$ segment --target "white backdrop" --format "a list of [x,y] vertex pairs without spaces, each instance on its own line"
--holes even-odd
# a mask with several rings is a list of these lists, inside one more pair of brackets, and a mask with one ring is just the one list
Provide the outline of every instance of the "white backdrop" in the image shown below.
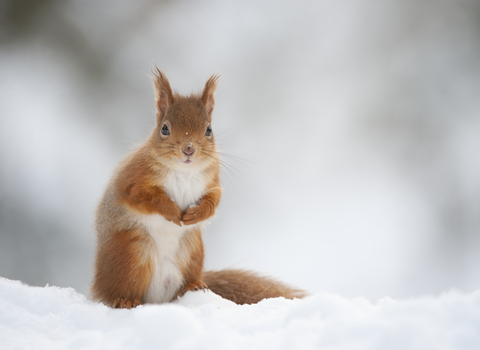
[[85,294],[91,275],[94,245],[93,212],[113,169],[127,152],[147,137],[154,124],[153,92],[148,76],[155,61],[180,93],[200,91],[211,73],[221,73],[213,127],[226,164],[222,177],[224,193],[217,217],[204,232],[208,268],[252,268],[315,292],[335,292],[347,297],[364,296],[373,300],[387,295],[400,298],[457,288],[469,293],[480,286],[480,44],[480,6],[474,1],[442,1],[434,2],[365,0],[330,2],[227,1],[129,2],[67,1],[61,4],[38,1],[42,5],[25,10],[23,2],[7,1],[3,6],[0,30],[0,275],[35,285],[70,286]]

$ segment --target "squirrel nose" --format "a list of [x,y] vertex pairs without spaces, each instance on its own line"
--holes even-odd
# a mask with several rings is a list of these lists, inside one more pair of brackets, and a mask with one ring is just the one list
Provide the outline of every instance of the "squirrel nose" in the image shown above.
[[190,156],[194,154],[195,150],[195,148],[190,144],[189,144],[182,150],[183,152],[186,156]]

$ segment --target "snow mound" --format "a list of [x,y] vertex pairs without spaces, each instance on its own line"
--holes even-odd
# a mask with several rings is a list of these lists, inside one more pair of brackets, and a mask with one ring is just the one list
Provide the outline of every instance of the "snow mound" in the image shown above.
[[317,294],[303,300],[267,299],[255,305],[239,306],[223,299],[209,291],[189,292],[182,298],[170,304],[141,306],[133,310],[115,310],[98,303],[91,302],[71,288],[45,287],[32,287],[0,277],[0,349],[74,349],[243,349],[386,349],[480,349],[480,291],[467,295],[452,290],[437,297],[422,297],[401,301],[385,298],[374,304],[363,298],[349,299],[330,294]]

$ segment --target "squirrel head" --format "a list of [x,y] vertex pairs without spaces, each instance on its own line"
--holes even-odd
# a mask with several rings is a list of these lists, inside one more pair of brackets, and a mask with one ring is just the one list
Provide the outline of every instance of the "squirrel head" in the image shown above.
[[154,75],[153,79],[155,92],[156,118],[157,123],[149,143],[156,151],[162,162],[172,167],[190,167],[195,165],[205,166],[218,160],[214,137],[211,124],[215,100],[214,93],[217,87],[219,75],[214,75],[206,82],[202,95],[194,94],[187,96],[182,96],[177,93],[173,93],[168,80],[163,72],[156,67],[152,71]]

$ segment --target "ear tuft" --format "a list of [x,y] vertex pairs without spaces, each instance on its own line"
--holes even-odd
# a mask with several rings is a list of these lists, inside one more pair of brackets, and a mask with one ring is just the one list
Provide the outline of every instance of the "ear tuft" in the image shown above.
[[174,100],[171,88],[168,80],[164,73],[155,65],[152,71],[153,75],[152,79],[154,84],[155,96],[155,101],[157,112],[157,122],[158,124],[165,113],[168,107],[174,103]]
[[215,104],[215,98],[214,93],[217,88],[220,75],[216,74],[212,76],[211,76],[209,80],[206,82],[204,90],[201,99],[204,104],[208,114],[209,114],[210,116],[213,111]]

